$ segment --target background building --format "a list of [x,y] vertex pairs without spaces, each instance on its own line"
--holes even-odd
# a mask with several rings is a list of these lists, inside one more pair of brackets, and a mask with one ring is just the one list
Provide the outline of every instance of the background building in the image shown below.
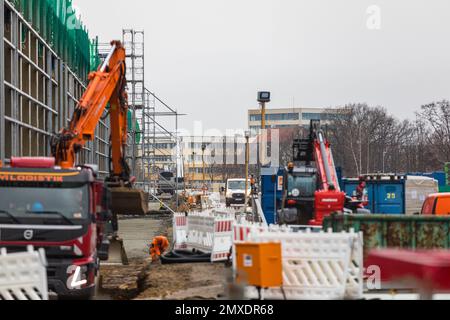
[[[266,124],[267,128],[277,129],[295,127],[309,127],[310,121],[313,120],[321,120],[326,123],[330,118],[330,108],[282,108],[280,109],[266,109]],[[261,109],[250,109],[248,112],[248,127],[254,135],[261,127]]]
[[[225,184],[226,180],[232,178],[243,178],[245,175],[245,138],[242,136],[206,136],[200,137],[190,136],[186,136],[181,138],[181,152],[184,165],[184,177],[186,182],[189,187],[200,188],[205,184],[211,186],[211,189],[216,191]],[[205,176],[203,176],[203,163],[205,166]],[[205,151],[201,150],[203,145],[205,146]]]

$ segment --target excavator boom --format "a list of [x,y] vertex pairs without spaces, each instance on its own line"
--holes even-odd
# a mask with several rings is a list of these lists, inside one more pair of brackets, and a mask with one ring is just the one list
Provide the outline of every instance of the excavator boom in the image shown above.
[[334,212],[341,212],[344,210],[345,202],[345,193],[341,191],[339,184],[333,156],[331,148],[331,144],[327,140],[324,133],[320,128],[320,122],[311,121],[314,155],[314,157],[317,169],[320,185],[319,189],[315,194],[315,219],[309,223],[313,225],[322,225],[323,219]]
[[76,107],[68,127],[61,130],[59,134],[55,135],[52,140],[52,152],[58,166],[66,169],[75,167],[77,160],[77,155],[83,148],[88,141],[93,141],[95,137],[95,130],[107,110],[110,120],[110,174],[106,181],[111,191],[112,197],[111,211],[115,214],[144,214],[148,211],[147,202],[148,196],[141,191],[132,189],[133,179],[130,175],[130,170],[126,160],[126,152],[128,128],[127,118],[128,110],[128,98],[126,90],[126,52],[120,41],[113,41],[111,50],[102,65],[97,70],[89,75],[89,83],[86,90]]

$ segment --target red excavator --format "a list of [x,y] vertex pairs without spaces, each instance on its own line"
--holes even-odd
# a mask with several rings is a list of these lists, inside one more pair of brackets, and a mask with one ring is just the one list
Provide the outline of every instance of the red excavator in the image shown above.
[[[148,195],[133,188],[134,179],[130,174],[130,170],[126,160],[127,130],[127,116],[128,108],[126,86],[125,49],[119,41],[114,41],[110,52],[98,70],[89,75],[89,85],[76,107],[69,126],[53,137],[51,142],[52,158],[12,158],[8,166],[0,166],[0,247],[5,248],[10,252],[25,251],[28,245],[45,249],[48,262],[48,278],[49,290],[61,297],[91,298],[95,291],[95,279],[99,269],[100,260],[109,260],[110,244],[120,243],[117,238],[117,216],[122,214],[141,215],[147,213]],[[96,127],[105,113],[109,114],[111,135],[110,140],[110,174],[105,180],[99,178],[97,165],[77,164],[77,156],[88,141],[93,141]],[[108,222],[112,222],[114,234],[108,237],[107,228]],[[120,257],[124,258],[122,247]]]

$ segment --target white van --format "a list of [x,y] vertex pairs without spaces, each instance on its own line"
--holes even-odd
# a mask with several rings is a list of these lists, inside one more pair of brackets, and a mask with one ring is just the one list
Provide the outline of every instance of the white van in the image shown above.
[[[246,182],[245,179],[228,179],[226,186],[226,206],[229,207],[238,205],[242,207],[245,203],[245,186]],[[252,181],[248,180],[247,193],[247,198],[249,199],[251,192],[251,182]]]

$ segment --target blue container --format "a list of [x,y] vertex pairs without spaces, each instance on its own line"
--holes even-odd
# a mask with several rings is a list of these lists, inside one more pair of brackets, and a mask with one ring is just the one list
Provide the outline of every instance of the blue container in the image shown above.
[[[367,182],[367,189],[369,201],[367,208],[373,213],[382,214],[405,214],[405,180],[399,179],[401,180],[371,180]],[[344,191],[349,196],[355,195],[356,189],[359,183],[357,179],[343,179]]]
[[262,208],[266,219],[268,224],[276,224],[276,215],[278,207],[281,202],[283,197],[284,187],[284,175],[285,171],[284,168],[263,167],[261,170],[261,178]]
[[336,167],[336,172],[338,180],[339,185],[341,190],[344,190],[344,187],[342,179],[343,179],[342,168],[340,167]]

